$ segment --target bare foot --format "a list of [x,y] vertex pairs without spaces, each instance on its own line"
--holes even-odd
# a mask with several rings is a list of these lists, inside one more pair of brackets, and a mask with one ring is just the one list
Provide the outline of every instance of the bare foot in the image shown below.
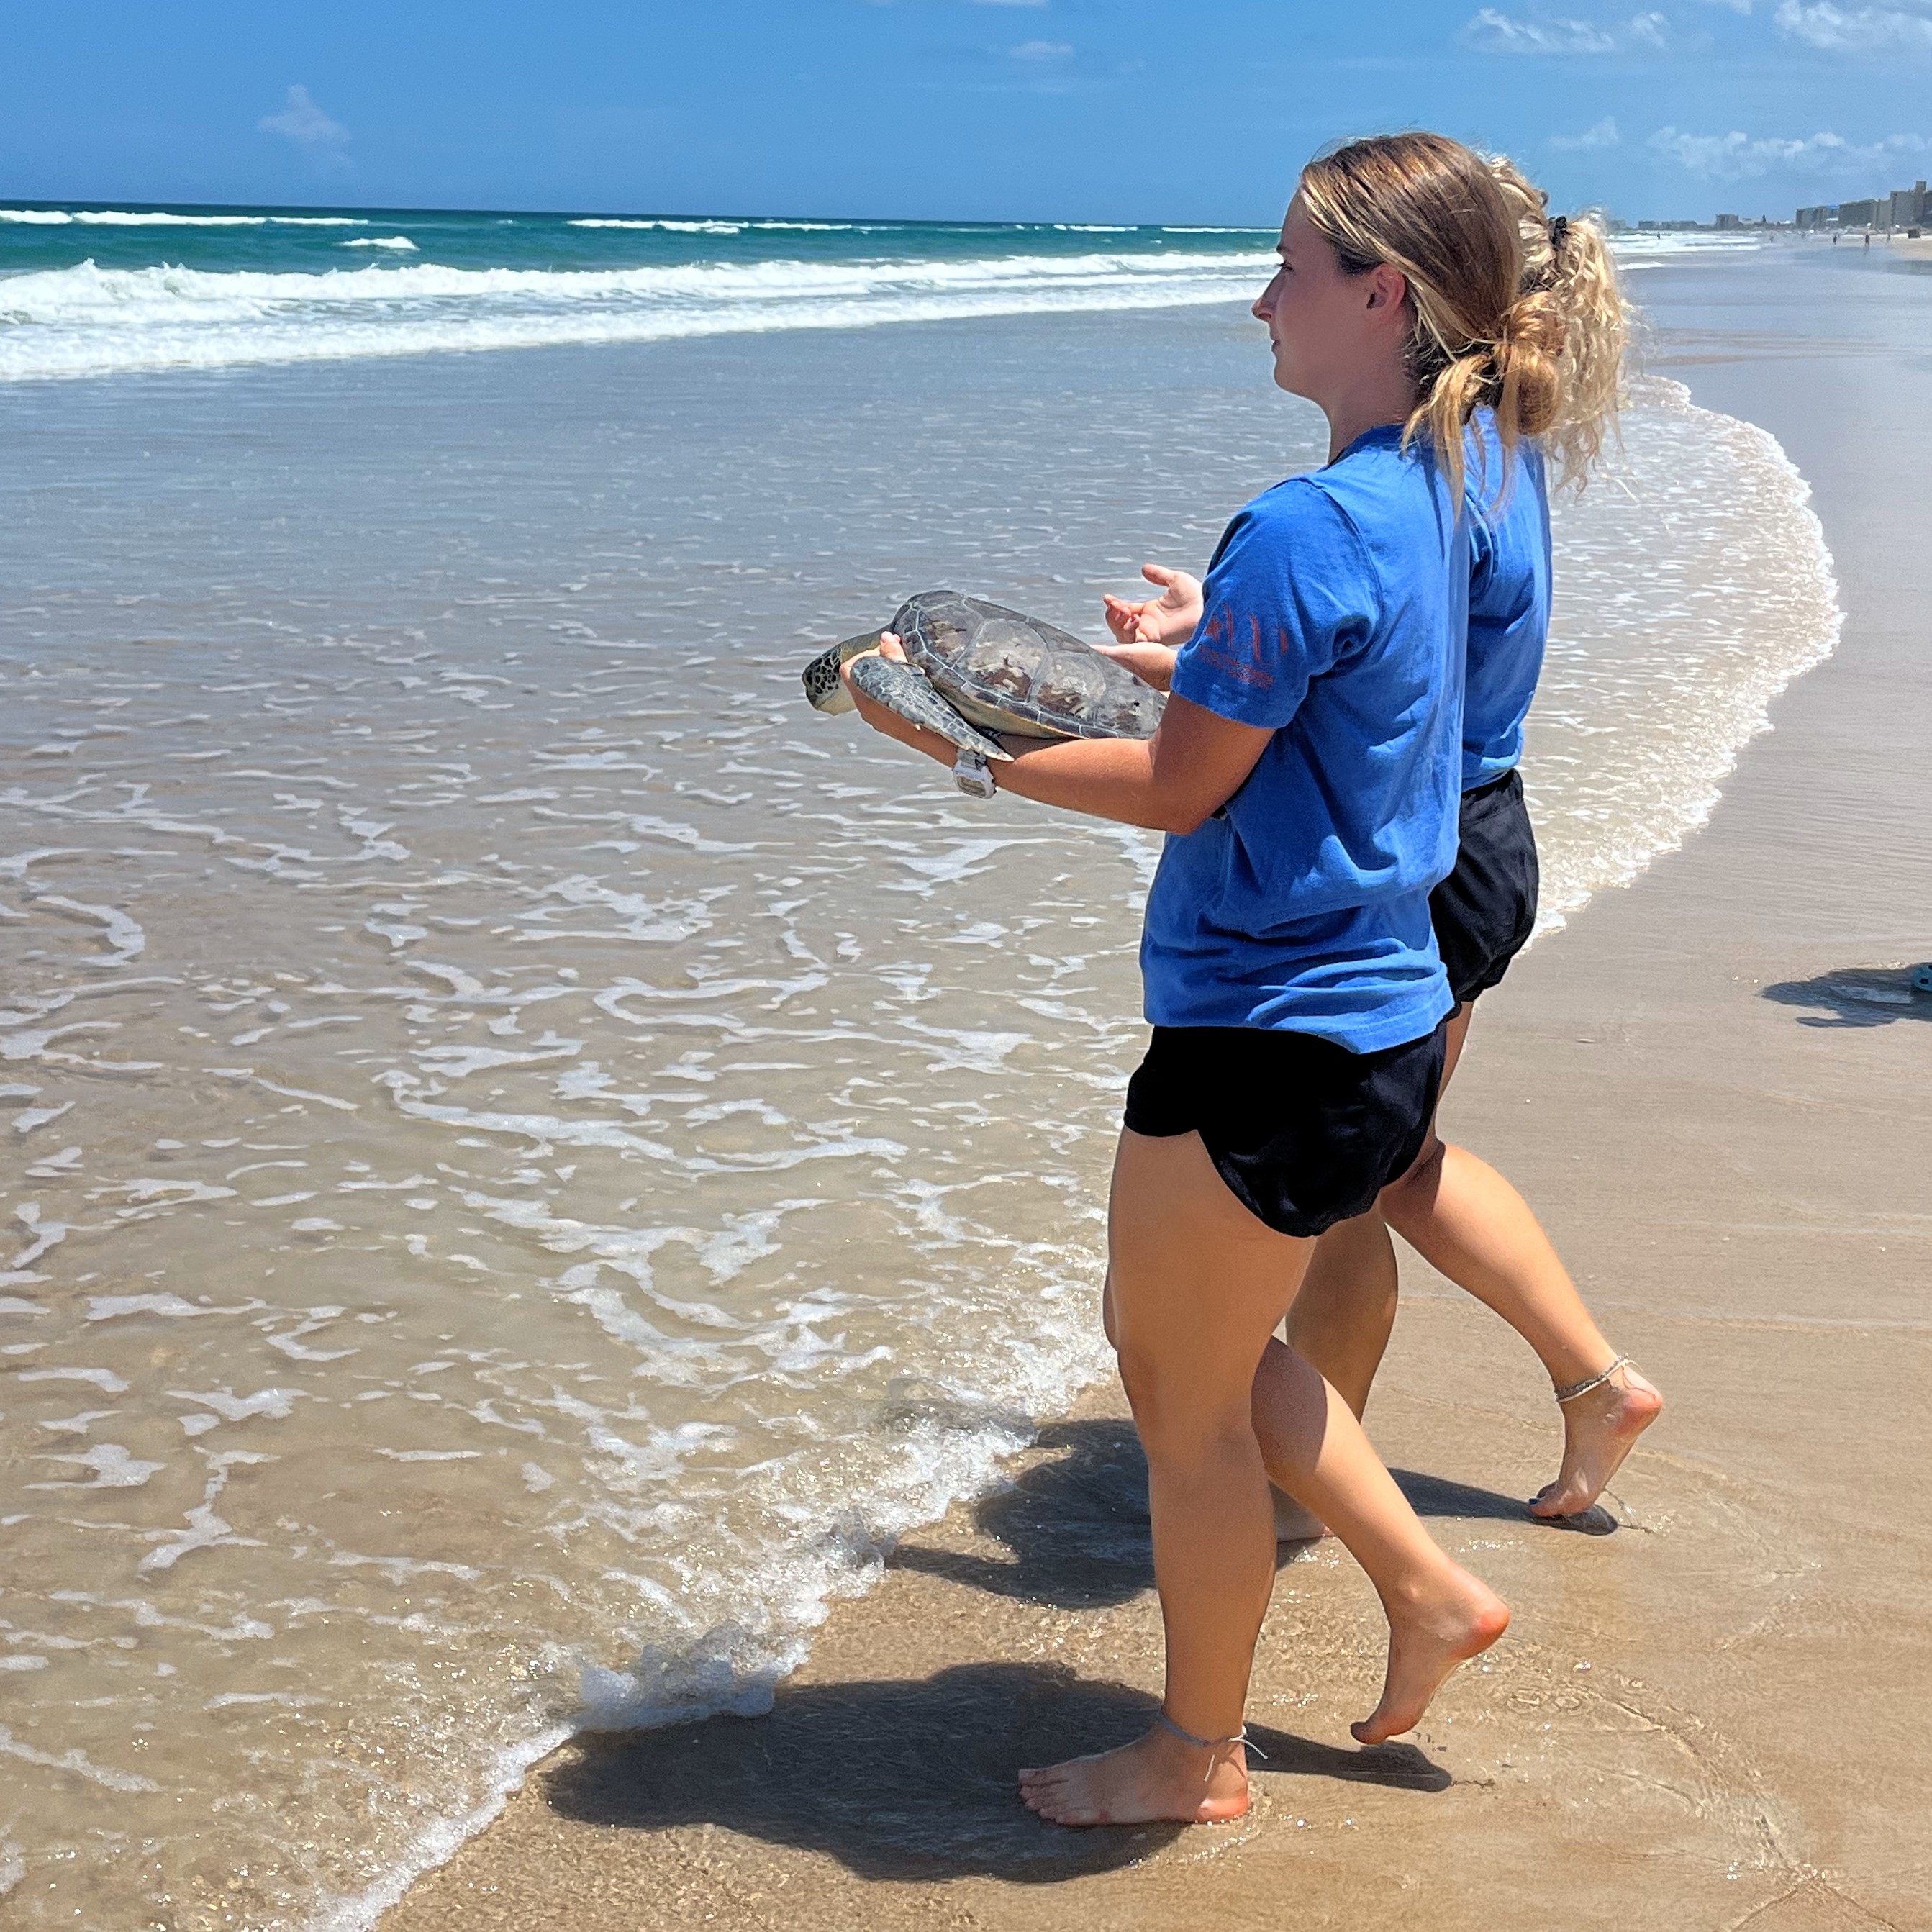
[[1627,1364],[1618,1370],[1610,1381],[1562,1406],[1566,1442],[1559,1477],[1532,1499],[1528,1507],[1532,1516],[1546,1520],[1580,1514],[1593,1506],[1639,1438],[1663,1411],[1664,1400],[1652,1384]]
[[1310,1541],[1328,1537],[1332,1533],[1314,1512],[1280,1489],[1271,1486],[1270,1492],[1274,1507],[1276,1539],[1278,1544]]
[[1022,1768],[1018,1774],[1022,1801],[1046,1821],[1070,1827],[1133,1824],[1161,1820],[1204,1823],[1232,1820],[1246,1813],[1250,1802],[1244,1754],[1238,1745],[1209,1760],[1209,1753],[1174,1737],[1163,1726],[1123,1748],[1040,1768]]
[[1457,1665],[1486,1649],[1501,1636],[1510,1620],[1508,1606],[1477,1579],[1445,1560],[1444,1572],[1423,1596],[1392,1604],[1384,1599],[1390,1625],[1388,1663],[1382,1700],[1369,1718],[1351,1726],[1352,1733],[1363,1744],[1377,1744],[1413,1728],[1419,1723],[1432,1696]]

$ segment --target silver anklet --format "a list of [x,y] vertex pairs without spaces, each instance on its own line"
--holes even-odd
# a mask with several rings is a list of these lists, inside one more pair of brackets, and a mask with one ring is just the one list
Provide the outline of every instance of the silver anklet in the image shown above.
[[1217,1741],[1202,1738],[1179,1726],[1162,1709],[1157,1714],[1159,1722],[1187,1744],[1210,1753],[1208,1768],[1204,1774],[1203,1784],[1210,1780],[1215,1763],[1221,1754],[1239,1744],[1266,1762],[1266,1753],[1250,1739],[1245,1725],[1234,1736]]
[[1560,1405],[1563,1405],[1606,1383],[1621,1369],[1634,1366],[1630,1357],[1620,1355],[1602,1373],[1554,1390],[1555,1400]]

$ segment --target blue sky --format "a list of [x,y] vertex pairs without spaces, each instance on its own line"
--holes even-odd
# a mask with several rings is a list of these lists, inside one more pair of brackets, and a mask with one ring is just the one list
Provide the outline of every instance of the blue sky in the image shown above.
[[1565,0],[1454,4],[1391,0],[334,0],[326,8],[262,0],[69,0],[14,12],[0,92],[0,198],[245,201],[975,218],[1272,221],[1306,154],[1337,136],[1424,124],[1519,154],[1567,206],[1599,202],[1628,217],[1768,212],[1888,188],[1932,172],[1932,0]]

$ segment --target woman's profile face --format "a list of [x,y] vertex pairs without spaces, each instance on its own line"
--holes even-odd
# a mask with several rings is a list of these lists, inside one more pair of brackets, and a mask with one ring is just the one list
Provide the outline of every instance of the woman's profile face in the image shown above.
[[1281,266],[1252,307],[1252,313],[1268,328],[1274,354],[1274,380],[1282,389],[1320,402],[1356,377],[1367,363],[1388,354],[1384,311],[1388,296],[1381,286],[1394,272],[1379,268],[1354,277],[1345,273],[1333,247],[1313,226],[1298,193],[1289,206],[1277,246]]

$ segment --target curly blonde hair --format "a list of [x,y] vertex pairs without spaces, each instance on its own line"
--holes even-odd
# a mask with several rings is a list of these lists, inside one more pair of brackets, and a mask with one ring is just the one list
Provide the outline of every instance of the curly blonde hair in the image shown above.
[[1549,219],[1547,196],[1504,157],[1486,158],[1445,136],[1418,132],[1358,140],[1309,163],[1299,189],[1311,222],[1335,249],[1344,272],[1358,274],[1384,262],[1404,275],[1414,318],[1406,354],[1418,398],[1405,438],[1428,437],[1459,494],[1465,483],[1464,429],[1478,407],[1491,409],[1508,462],[1520,440],[1534,437],[1552,457],[1558,482],[1582,488],[1616,423],[1624,348],[1632,320],[1600,222],[1591,214]]

